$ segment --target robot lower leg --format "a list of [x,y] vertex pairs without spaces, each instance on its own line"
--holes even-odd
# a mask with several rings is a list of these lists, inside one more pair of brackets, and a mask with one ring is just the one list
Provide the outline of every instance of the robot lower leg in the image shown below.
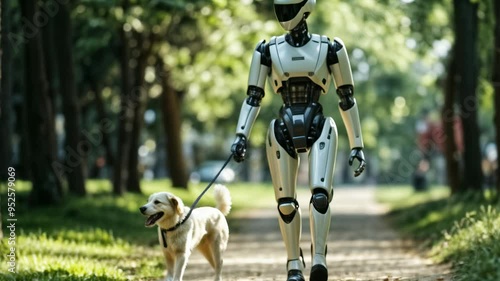
[[314,188],[310,203],[310,222],[312,245],[312,265],[310,279],[312,281],[326,281],[328,278],[328,273],[326,261],[326,249],[331,217],[329,205],[330,202],[328,194],[326,190],[322,188]]

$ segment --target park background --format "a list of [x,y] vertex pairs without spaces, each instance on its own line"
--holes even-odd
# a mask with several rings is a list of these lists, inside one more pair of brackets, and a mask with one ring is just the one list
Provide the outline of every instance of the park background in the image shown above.
[[[79,0],[10,1],[1,0],[0,172],[2,204],[1,215],[5,218],[9,166],[15,169],[17,214],[27,223],[20,228],[28,243],[63,241],[88,243],[94,239],[104,244],[119,239],[124,245],[142,232],[116,238],[116,225],[107,228],[105,217],[101,223],[79,222],[79,226],[59,221],[61,232],[53,220],[65,209],[61,220],[79,220],[83,215],[68,203],[87,208],[111,208],[132,210],[152,191],[169,188],[187,195],[197,193],[201,185],[193,174],[207,161],[226,159],[229,155],[241,103],[245,97],[250,59],[257,42],[284,33],[274,17],[272,1],[183,0]],[[500,101],[500,4],[494,0],[381,0],[326,1],[319,1],[308,22],[310,31],[343,39],[349,52],[363,131],[367,169],[360,178],[353,179],[351,167],[346,164],[349,151],[347,136],[337,108],[338,100],[333,87],[322,99],[325,114],[333,116],[339,129],[339,145],[335,185],[362,184],[408,188],[430,193],[437,185],[446,191],[444,202],[456,207],[464,196],[477,204],[461,208],[443,229],[477,209],[495,213],[492,217],[498,225],[498,182],[497,153]],[[265,131],[271,119],[277,116],[282,99],[267,89],[259,117],[253,129],[246,161],[239,165],[230,163],[236,177],[229,180],[259,193],[270,190],[264,146]],[[34,267],[25,271],[27,280],[43,271]],[[488,256],[497,266],[499,252],[497,247]],[[71,262],[58,269],[72,275]],[[490,235],[500,240],[498,231]],[[86,216],[99,216],[90,210]],[[305,186],[305,176],[298,179]]]

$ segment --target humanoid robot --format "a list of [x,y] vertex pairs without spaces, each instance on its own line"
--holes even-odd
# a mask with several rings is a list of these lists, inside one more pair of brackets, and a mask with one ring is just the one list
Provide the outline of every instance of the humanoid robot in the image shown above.
[[253,124],[257,117],[263,96],[267,77],[274,92],[282,96],[283,103],[278,118],[271,121],[266,140],[266,152],[277,203],[279,225],[287,253],[287,265],[288,281],[304,281],[303,270],[305,265],[299,244],[301,233],[301,212],[296,197],[296,183],[300,157],[300,153],[309,153],[309,182],[311,193],[309,206],[310,226],[312,241],[312,264],[310,274],[310,281],[326,281],[328,277],[326,258],[327,240],[331,218],[329,205],[333,195],[332,183],[337,151],[337,129],[333,118],[324,116],[319,102],[320,96],[328,92],[332,75],[335,82],[336,92],[340,99],[339,106],[342,118],[347,130],[351,151],[349,159],[350,166],[356,158],[360,164],[354,172],[354,176],[361,174],[365,167],[362,136],[357,104],[354,97],[352,73],[346,49],[342,41],[338,37],[331,41],[325,36],[309,33],[306,20],[315,5],[315,0],[274,0],[275,14],[282,27],[288,32],[283,35],[271,38],[269,43],[262,41],[258,43],[252,58],[248,83],[247,97],[242,105],[236,130],[236,138],[231,148],[235,161],[240,162],[244,160],[248,140]]

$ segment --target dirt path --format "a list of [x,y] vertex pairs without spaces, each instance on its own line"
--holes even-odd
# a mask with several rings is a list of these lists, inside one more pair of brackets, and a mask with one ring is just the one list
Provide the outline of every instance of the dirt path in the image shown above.
[[[356,280],[386,280],[391,281],[414,280],[422,281],[451,280],[448,267],[434,265],[427,259],[420,256],[391,229],[382,218],[385,210],[374,201],[374,188],[366,187],[336,187],[334,198],[331,204],[332,210],[332,221],[327,260],[330,274],[329,280],[341,281]],[[268,208],[255,210],[250,213],[232,213],[231,218],[235,223],[224,261],[223,279],[227,281],[268,280],[286,280],[286,255],[277,222],[275,205]],[[303,221],[303,232],[301,245],[306,263],[305,276],[307,281],[310,268],[310,240],[308,212],[309,191],[304,189],[299,192]],[[212,270],[200,254],[195,254],[191,257],[184,280],[212,280]]]

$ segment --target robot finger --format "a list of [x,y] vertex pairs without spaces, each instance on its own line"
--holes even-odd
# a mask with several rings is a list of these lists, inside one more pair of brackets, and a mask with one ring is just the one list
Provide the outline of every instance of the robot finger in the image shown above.
[[367,163],[363,160],[361,160],[360,163],[359,167],[355,170],[354,175],[356,177],[357,177],[364,171],[366,164]]

